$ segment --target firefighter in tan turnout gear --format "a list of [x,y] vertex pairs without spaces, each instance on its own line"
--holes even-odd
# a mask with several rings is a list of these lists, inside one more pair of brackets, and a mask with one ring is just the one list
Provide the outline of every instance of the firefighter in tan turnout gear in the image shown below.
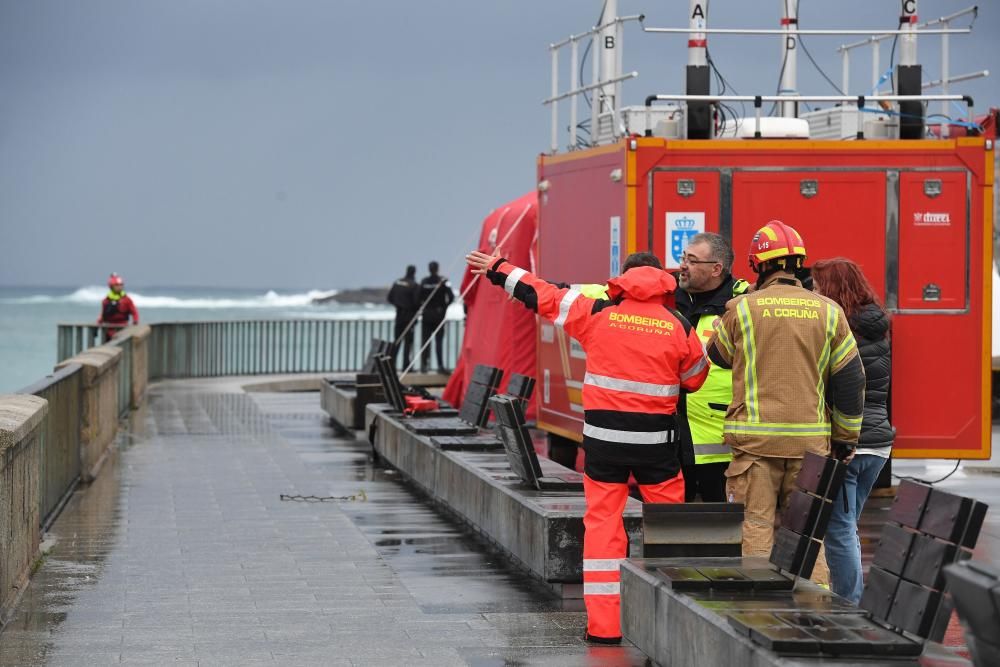
[[792,272],[801,267],[807,253],[801,237],[792,227],[774,219],[755,233],[749,253],[750,266],[758,275],[755,291],[731,300],[706,349],[713,364],[732,369],[733,398],[724,421],[724,439],[735,455],[726,472],[729,500],[745,503],[742,555],[767,557],[771,552],[777,502],[786,507],[805,451],[834,456],[849,461],[858,440],[862,419],[865,376],[855,341],[840,305],[803,287]]

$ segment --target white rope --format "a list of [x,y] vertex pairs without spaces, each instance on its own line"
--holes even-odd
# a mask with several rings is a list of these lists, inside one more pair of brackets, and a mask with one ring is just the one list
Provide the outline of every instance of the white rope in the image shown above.
[[[400,380],[406,377],[417,361],[435,338],[439,331],[446,323],[448,319],[444,319],[435,329],[422,344],[409,364],[400,375]],[[532,208],[532,204],[527,204],[524,209],[502,239],[498,241],[495,247],[502,248],[504,244]],[[426,304],[434,293],[433,290],[410,322],[400,338],[395,341],[394,348],[399,345],[399,341],[414,324],[417,319],[422,313]],[[459,298],[463,300],[483,274],[476,274],[465,289],[460,293]],[[435,288],[435,290],[445,281],[441,281]],[[463,252],[460,259],[464,259],[465,253]],[[502,216],[498,225],[502,223]]]

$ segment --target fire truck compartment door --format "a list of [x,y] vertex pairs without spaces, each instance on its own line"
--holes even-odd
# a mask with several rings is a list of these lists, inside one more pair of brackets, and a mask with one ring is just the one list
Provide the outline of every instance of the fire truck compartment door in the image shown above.
[[899,312],[926,311],[965,311],[969,304],[969,194],[966,171],[904,171],[899,174],[899,219],[897,264],[898,268],[898,294],[895,306]]
[[649,240],[651,250],[663,259],[665,268],[669,271],[678,270],[680,258],[689,239],[696,234],[705,231],[720,232],[720,174],[719,170],[705,171],[680,171],[658,168],[651,172],[652,185],[649,215]]
[[886,287],[886,175],[884,171],[844,169],[808,171],[768,170],[734,171],[732,190],[732,241],[736,256],[733,274],[755,281],[748,267],[746,253],[754,232],[771,220],[780,220],[792,226],[802,235],[807,252],[806,267],[823,258],[849,257],[860,265],[879,297],[884,300]]

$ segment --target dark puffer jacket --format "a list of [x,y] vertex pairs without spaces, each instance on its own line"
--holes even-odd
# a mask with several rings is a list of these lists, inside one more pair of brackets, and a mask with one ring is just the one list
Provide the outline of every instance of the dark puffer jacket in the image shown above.
[[883,310],[874,304],[869,304],[849,318],[849,325],[856,339],[866,375],[866,384],[863,421],[858,447],[859,452],[863,453],[865,449],[882,448],[892,446],[895,436],[895,430],[890,424],[887,405],[891,373],[891,357],[890,342],[888,337],[889,319]]

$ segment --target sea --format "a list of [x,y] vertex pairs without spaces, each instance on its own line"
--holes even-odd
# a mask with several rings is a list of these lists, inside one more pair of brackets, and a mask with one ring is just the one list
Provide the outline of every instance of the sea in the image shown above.
[[[57,323],[95,323],[108,288],[94,285],[78,287],[0,287],[0,393],[15,392],[43,378],[52,371],[57,359]],[[343,304],[333,301],[315,305],[314,299],[333,296],[338,290],[231,289],[198,287],[143,287],[127,292],[137,306],[142,324],[173,321],[217,321],[243,319],[392,319],[395,311],[387,304]],[[454,303],[448,318],[461,318],[461,307]]]

